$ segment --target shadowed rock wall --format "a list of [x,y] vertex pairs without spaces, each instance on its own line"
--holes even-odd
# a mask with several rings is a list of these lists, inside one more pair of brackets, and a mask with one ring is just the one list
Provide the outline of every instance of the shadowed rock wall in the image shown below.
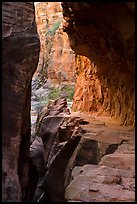
[[39,39],[38,37],[35,23],[34,8],[33,2],[2,2],[2,155],[3,159],[2,164],[2,198],[3,202],[18,202],[22,200],[27,186],[28,172],[28,162],[30,142],[30,111],[31,103],[30,105],[31,89],[31,80],[34,72],[37,66],[39,55]]
[[135,91],[134,85],[135,45],[135,4],[125,3],[119,2],[113,3],[79,2],[62,2],[63,12],[64,18],[66,22],[64,24],[64,31],[68,34],[71,46],[75,53],[78,55],[76,61],[77,62],[76,69],[77,76],[75,93],[74,98],[73,109],[91,113],[95,112],[103,114],[109,114],[119,121],[123,125],[134,125],[135,97],[134,91]]

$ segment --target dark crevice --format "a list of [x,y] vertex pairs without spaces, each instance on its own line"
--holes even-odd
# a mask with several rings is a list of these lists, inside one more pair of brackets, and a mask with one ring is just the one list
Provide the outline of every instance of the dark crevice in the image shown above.
[[105,155],[114,153],[117,149],[119,145],[120,144],[111,144],[111,146],[110,144],[106,150]]

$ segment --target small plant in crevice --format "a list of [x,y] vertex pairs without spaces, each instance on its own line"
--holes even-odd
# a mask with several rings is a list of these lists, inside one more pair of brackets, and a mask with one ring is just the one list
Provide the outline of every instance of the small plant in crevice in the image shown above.
[[72,101],[74,93],[74,86],[72,86],[66,85],[66,86],[62,88],[62,92],[66,93],[67,97],[68,100],[71,101]]
[[70,85],[71,86],[67,85],[63,85],[65,86],[54,88],[56,87],[51,88],[50,91],[49,96],[49,100],[55,100],[61,96],[61,95],[67,98],[68,101],[72,101],[74,93],[74,86]]
[[55,35],[56,30],[58,29],[61,23],[60,19],[59,21],[58,21],[55,23],[53,25],[50,29],[48,29],[47,33],[44,35],[48,36],[46,35],[52,35],[50,36]]
[[44,63],[42,71],[43,74],[45,69],[46,71],[48,68],[50,58],[50,54],[52,51],[52,50],[54,43],[55,34],[59,27],[61,23],[61,20],[59,20],[56,22],[49,28],[49,26],[47,26],[47,30],[48,30],[45,34],[45,45],[44,45],[46,48],[46,52],[44,53],[43,60]]
[[60,94],[60,89],[58,88],[50,88],[49,97],[48,95],[49,100],[57,100],[55,99],[59,98]]

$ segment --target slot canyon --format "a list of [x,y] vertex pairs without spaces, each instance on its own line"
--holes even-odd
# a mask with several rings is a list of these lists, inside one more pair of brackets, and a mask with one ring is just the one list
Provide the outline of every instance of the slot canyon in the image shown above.
[[2,2],[2,202],[135,202],[135,2],[130,2],[57,2]]

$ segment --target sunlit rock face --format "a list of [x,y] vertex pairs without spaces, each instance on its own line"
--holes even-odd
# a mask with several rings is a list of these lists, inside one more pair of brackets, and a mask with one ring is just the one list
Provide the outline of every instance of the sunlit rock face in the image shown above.
[[33,2],[2,2],[2,155],[3,159],[2,164],[2,202],[21,202],[24,196],[26,190],[28,177],[28,162],[29,158],[30,136],[30,109],[31,87],[31,80],[37,66],[39,55],[40,46],[39,45],[39,39],[37,33],[35,21],[34,5]]
[[40,55],[39,62],[36,74],[38,73],[43,75],[43,77],[48,78],[49,81],[53,84],[58,84],[62,83],[67,84],[76,82],[75,81],[75,68],[74,70],[75,62],[75,56],[73,51],[70,47],[68,36],[62,29],[63,18],[62,11],[61,3],[59,2],[39,2],[35,3],[35,12],[38,32],[40,37],[41,45]]
[[67,2],[62,2],[63,12],[65,22],[64,25],[64,30],[68,35],[71,47],[77,55],[76,60],[76,88],[74,98],[73,109],[91,113],[95,112],[103,114],[109,114],[119,121],[123,125],[134,125],[135,97],[134,78],[135,62],[135,12],[134,14],[135,7],[134,3],[121,3],[123,2],[115,3]]

